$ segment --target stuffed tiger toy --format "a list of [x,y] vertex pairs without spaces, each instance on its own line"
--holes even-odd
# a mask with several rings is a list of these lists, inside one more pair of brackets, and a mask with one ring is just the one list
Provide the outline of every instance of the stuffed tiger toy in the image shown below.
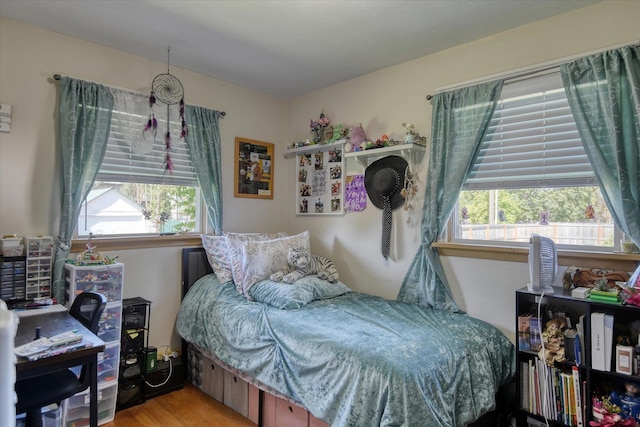
[[297,247],[295,248],[289,248],[287,255],[288,266],[287,269],[278,271],[270,275],[270,279],[274,281],[282,281],[288,283],[292,283],[299,279],[308,275],[317,274],[318,278],[334,283],[338,281],[338,273],[332,261],[326,257],[320,256],[310,255],[305,247]]

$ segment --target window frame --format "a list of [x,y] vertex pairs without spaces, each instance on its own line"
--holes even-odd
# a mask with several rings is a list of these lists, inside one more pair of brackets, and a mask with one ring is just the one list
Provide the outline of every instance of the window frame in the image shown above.
[[[500,260],[506,248],[508,252],[515,253],[521,250],[528,254],[528,242],[511,242],[495,240],[457,239],[454,232],[459,223],[460,207],[460,195],[459,194],[455,207],[448,220],[446,230],[433,245],[442,248],[455,249],[456,254],[467,247],[474,258],[484,258],[480,252],[492,251]],[[554,91],[557,85],[553,80],[559,77],[559,67],[550,67],[538,73],[532,73],[528,76],[516,78],[510,81],[515,83],[517,97],[528,94],[535,94],[539,89]],[[621,251],[620,242],[623,234],[614,221],[614,241],[612,247],[585,245],[577,245],[557,244],[558,250],[570,253],[582,253],[586,252],[600,255],[611,253],[618,255]],[[470,190],[484,190],[499,189],[498,183],[502,178],[498,178],[493,183],[483,188],[477,188],[477,184],[465,185],[461,191]],[[534,79],[533,83],[527,92],[523,92],[517,87],[518,83],[528,79]],[[588,178],[584,177],[575,184],[580,186],[590,182]],[[508,90],[507,94],[501,94],[500,99],[510,99],[512,92]],[[515,188],[530,188],[531,184],[527,181],[522,181],[523,185]],[[483,147],[490,145],[483,142]],[[509,185],[504,188],[514,188]],[[540,83],[535,79],[539,79]]]
[[[118,152],[115,156],[109,154],[106,171],[102,171],[102,162],[91,191],[96,182],[112,182],[120,184],[133,183],[155,185],[169,185],[195,188],[196,231],[181,234],[200,234],[206,232],[208,226],[206,206],[196,175],[189,177],[189,169],[193,172],[193,165],[190,158],[188,145],[184,139],[180,137],[181,125],[178,105],[167,106],[163,104],[149,111],[148,96],[141,93],[112,88],[118,101],[114,108],[107,147],[107,154],[110,149]],[[171,129],[172,144],[175,151],[177,146],[178,163],[174,162],[178,175],[165,179],[157,174],[138,174],[146,169],[145,163],[149,159],[158,160],[158,153],[156,149],[145,154],[136,153],[134,147],[136,135],[142,138],[147,113],[151,119],[151,112],[157,120],[157,136],[153,137],[153,147],[157,144],[165,145],[163,134]],[[113,239],[121,240],[126,248],[133,245],[125,239],[135,239],[145,245],[156,242],[155,236],[163,236],[164,232],[154,233],[134,233],[91,235],[92,240],[98,239],[102,242],[107,242]],[[79,235],[81,212],[74,230],[74,241],[86,243],[90,235]],[[129,164],[137,173],[123,173],[124,167],[117,164],[121,155],[129,158]],[[131,152],[122,154],[118,151],[124,143],[129,146]],[[141,176],[143,180],[118,180],[119,177]],[[124,129],[122,123],[135,123]],[[86,198],[81,205],[81,209],[86,208]],[[191,166],[185,167],[187,160]],[[167,128],[167,119],[171,119]],[[146,137],[151,137],[150,130]],[[161,151],[163,159],[165,150]],[[147,243],[145,237],[151,238]],[[164,168],[165,164],[157,167]],[[148,159],[142,157],[149,155]],[[114,132],[113,138],[110,132]]]

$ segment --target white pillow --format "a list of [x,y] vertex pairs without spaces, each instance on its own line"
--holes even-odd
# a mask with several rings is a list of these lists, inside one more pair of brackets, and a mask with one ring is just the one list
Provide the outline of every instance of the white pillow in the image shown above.
[[289,248],[294,247],[305,247],[311,253],[309,236],[309,232],[305,231],[297,235],[293,236],[270,240],[262,241],[244,241],[242,247],[242,254],[241,271],[235,272],[235,262],[233,272],[235,281],[238,274],[242,285],[242,292],[246,297],[251,298],[248,292],[254,284],[269,277],[274,272],[287,268],[287,256]]
[[267,240],[286,236],[286,233],[282,232],[278,233],[224,233],[224,235],[211,235],[201,234],[201,240],[209,262],[219,282],[224,283],[233,280],[231,265],[229,259],[226,235],[243,236],[249,239]]

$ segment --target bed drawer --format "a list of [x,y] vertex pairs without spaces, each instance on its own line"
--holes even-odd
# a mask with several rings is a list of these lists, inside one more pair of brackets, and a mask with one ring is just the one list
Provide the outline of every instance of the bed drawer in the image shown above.
[[225,372],[224,369],[209,359],[203,358],[202,382],[200,389],[205,393],[220,402],[224,402],[224,376]]
[[229,407],[239,413],[244,417],[248,417],[248,383],[239,378],[235,375],[227,371],[224,371],[224,384],[223,401],[224,405]]
[[331,426],[327,423],[315,417],[311,414],[309,412],[309,420],[308,427],[329,427]]
[[188,378],[191,383],[205,393],[223,404],[224,398],[224,369],[205,356],[197,349],[191,345],[188,346]]
[[308,427],[310,414],[305,409],[269,394],[265,393],[263,401],[263,427]]

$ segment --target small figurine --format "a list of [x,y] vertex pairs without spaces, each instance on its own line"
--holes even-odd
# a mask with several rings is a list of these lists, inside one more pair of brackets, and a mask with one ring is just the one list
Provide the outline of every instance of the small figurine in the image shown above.
[[350,130],[350,142],[352,146],[354,151],[359,151],[364,150],[367,138],[365,132],[361,123],[357,124],[359,125],[353,126]]
[[408,143],[413,143],[415,139],[414,126],[413,124],[409,123],[404,123],[403,121],[402,126],[405,130],[404,142],[410,144]]

